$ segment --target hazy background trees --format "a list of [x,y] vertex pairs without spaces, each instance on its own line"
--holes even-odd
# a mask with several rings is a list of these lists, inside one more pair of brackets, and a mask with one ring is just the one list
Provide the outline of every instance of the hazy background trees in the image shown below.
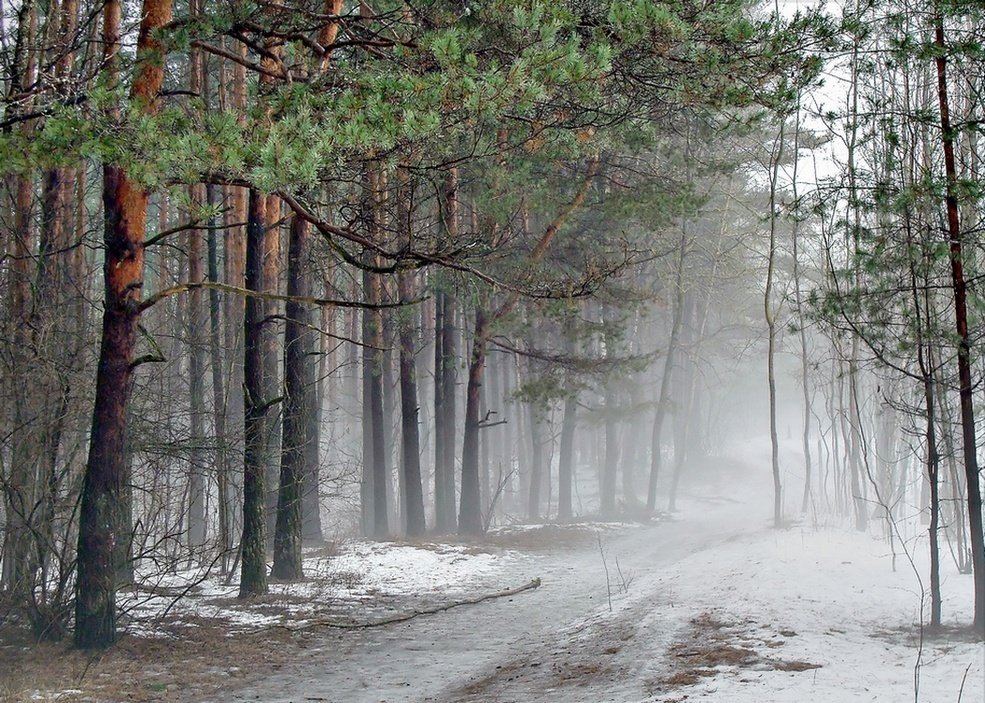
[[[207,1],[23,2],[5,6],[0,56],[3,72],[3,384],[0,477],[3,496],[3,617],[28,620],[40,636],[61,636],[75,619],[77,644],[96,647],[115,639],[115,590],[185,566],[239,574],[241,596],[264,593],[268,578],[300,578],[302,544],[354,531],[379,539],[436,532],[477,535],[508,521],[644,518],[673,507],[683,479],[735,438],[774,431],[773,521],[841,515],[861,528],[878,519],[895,541],[908,514],[926,512],[936,566],[940,533],[959,567],[983,578],[974,403],[981,371],[977,289],[981,203],[981,57],[973,42],[981,17],[973,4],[848,6],[840,17],[782,17],[755,6],[645,3],[377,4],[216,3]],[[848,88],[823,87],[822,68]]]

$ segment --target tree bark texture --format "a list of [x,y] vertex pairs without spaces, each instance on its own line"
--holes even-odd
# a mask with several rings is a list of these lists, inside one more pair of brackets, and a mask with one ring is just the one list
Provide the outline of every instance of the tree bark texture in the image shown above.
[[[307,445],[313,441],[311,422],[315,389],[314,348],[308,307],[304,304],[288,300],[286,307],[284,366],[284,393],[281,455],[272,576],[284,580],[295,580],[303,577],[302,562],[302,493]],[[288,296],[307,297],[308,289],[304,268],[307,251],[310,225],[300,217],[294,217],[291,222],[288,262]]]
[[[81,499],[77,561],[77,585],[75,645],[85,648],[108,646],[116,640],[116,587],[113,558],[115,542],[128,538],[129,527],[120,520],[126,470],[126,413],[143,276],[145,220],[149,194],[116,165],[106,164],[103,171],[103,187],[105,263],[105,297],[94,411]],[[130,97],[140,110],[154,112],[165,73],[160,62],[163,48],[155,33],[171,20],[172,0],[144,0],[137,42],[135,75]],[[122,9],[119,0],[109,0],[104,8],[103,36],[110,83],[114,85]]]
[[[244,327],[244,461],[243,484],[243,529],[240,547],[241,568],[239,598],[248,598],[267,593],[267,585],[265,555],[266,549],[266,425],[265,416],[272,399],[265,397],[263,353],[264,305],[261,299],[251,296],[245,302]],[[248,291],[261,291],[263,282],[264,230],[267,219],[266,212],[267,200],[263,194],[250,189],[248,205],[245,284]]]
[[480,394],[485,363],[488,326],[485,313],[480,303],[475,310],[475,328],[467,383],[462,465],[461,493],[459,511],[459,534],[472,536],[481,535],[484,531],[484,524],[482,519],[479,460],[480,406]]

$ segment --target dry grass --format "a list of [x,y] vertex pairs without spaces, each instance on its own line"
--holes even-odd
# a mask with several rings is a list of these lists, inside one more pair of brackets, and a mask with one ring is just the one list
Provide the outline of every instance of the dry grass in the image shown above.
[[153,638],[124,636],[116,646],[104,652],[90,653],[75,650],[66,643],[40,643],[28,641],[16,633],[0,631],[0,700],[4,703],[23,703],[49,699],[64,702],[84,699],[98,701],[180,701],[219,692],[232,680],[247,682],[260,677],[263,673],[256,663],[262,659],[264,671],[281,667],[303,644],[284,632],[266,632],[261,635],[238,634],[230,638],[225,624],[184,616],[181,622],[161,622],[161,632],[171,636]]
[[585,686],[613,672],[610,667],[600,662],[565,662],[555,665],[553,673],[553,686],[567,685]]
[[[768,649],[775,649],[783,645],[783,641],[770,636],[753,635],[750,630],[755,623],[728,621],[715,614],[704,612],[691,619],[685,637],[671,646],[670,651],[673,670],[667,675],[650,683],[648,687],[653,692],[673,690],[682,687],[695,685],[703,679],[713,677],[731,669],[743,670],[750,668],[797,672],[820,668],[818,664],[797,660],[786,660],[763,656],[753,648],[757,643]],[[792,630],[780,630],[780,634],[788,637],[797,635]]]
[[774,660],[770,660],[773,668],[780,671],[795,672],[799,672],[821,668],[821,665],[798,660],[786,661]]

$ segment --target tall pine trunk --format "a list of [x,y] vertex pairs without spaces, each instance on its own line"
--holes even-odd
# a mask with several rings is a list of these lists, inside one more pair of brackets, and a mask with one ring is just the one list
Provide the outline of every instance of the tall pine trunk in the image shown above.
[[[406,536],[417,537],[423,535],[426,528],[423,489],[421,471],[421,446],[419,430],[419,411],[415,353],[416,349],[415,318],[419,307],[409,307],[416,296],[414,274],[407,271],[399,271],[397,280],[399,301],[405,306],[398,314],[399,370],[401,437],[401,477],[403,515]],[[412,193],[407,169],[399,169],[398,174],[398,225],[402,239],[410,246],[413,238],[412,205]]]
[[[3,569],[0,584],[17,601],[26,602],[33,582],[33,575],[29,557],[32,530],[31,519],[40,488],[35,467],[40,458],[37,448],[40,443],[31,428],[33,418],[38,416],[38,399],[34,391],[18,379],[8,378],[9,391],[13,398],[13,419],[15,428],[24,428],[14,436],[9,470],[3,492],[5,515],[3,553]],[[8,252],[11,256],[8,277],[10,314],[13,321],[12,368],[28,369],[34,361],[32,351],[32,263],[34,232],[32,221],[34,174],[28,171],[12,178],[13,203],[8,203],[13,211],[13,225]],[[14,97],[34,82],[36,61],[34,49],[37,20],[37,9],[34,0],[28,0],[21,5],[17,17],[17,30],[8,93]],[[29,140],[33,132],[33,124],[28,120],[21,127],[21,134]],[[31,105],[29,100],[22,109],[29,112]]]
[[484,370],[488,329],[485,312],[480,301],[476,308],[475,317],[475,328],[467,383],[462,465],[461,495],[459,513],[459,534],[473,536],[482,534],[484,527],[482,518],[479,461],[480,408],[480,394]]
[[[455,478],[456,368],[458,361],[456,318],[457,307],[452,292],[445,291],[439,294],[436,316],[435,383],[435,509],[436,513],[435,528],[440,534],[450,532],[456,529]],[[459,235],[459,218],[458,169],[450,168],[445,176],[441,198],[441,234],[447,247],[452,245]]]
[[[103,170],[104,239],[105,249],[105,299],[94,411],[81,498],[77,560],[76,645],[85,648],[108,646],[117,639],[116,622],[114,547],[117,541],[126,538],[130,528],[120,520],[126,468],[126,408],[129,394],[144,267],[144,240],[148,194],[118,166],[106,163]],[[130,97],[136,106],[147,113],[155,112],[164,74],[161,62],[165,50],[156,33],[171,20],[172,0],[144,0],[137,42],[135,75]],[[109,86],[117,85],[122,8],[120,0],[109,0],[104,7],[104,60]]]
[[[240,546],[241,568],[239,598],[246,598],[264,594],[267,590],[265,554],[266,550],[266,423],[265,418],[271,399],[265,397],[263,353],[264,302],[256,296],[249,296],[245,302],[243,337],[244,341],[244,461],[243,484],[243,528]],[[246,290],[260,293],[263,283],[263,253],[267,198],[257,190],[250,188],[248,206],[245,278]]]
[[[284,580],[295,580],[302,577],[302,489],[308,445],[314,440],[310,419],[314,413],[313,400],[315,387],[314,350],[308,305],[292,299],[286,303],[284,366],[284,398],[279,486],[274,544],[274,558],[271,576]],[[303,298],[308,296],[308,286],[303,268],[306,258],[310,226],[307,221],[295,216],[291,222],[288,262],[288,297]]]

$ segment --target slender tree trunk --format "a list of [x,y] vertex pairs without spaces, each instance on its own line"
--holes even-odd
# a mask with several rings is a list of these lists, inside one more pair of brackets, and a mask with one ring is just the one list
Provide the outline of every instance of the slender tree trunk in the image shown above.
[[[205,431],[205,343],[202,335],[206,328],[203,289],[194,288],[188,292],[188,310],[186,331],[188,343],[189,422],[188,501],[187,539],[192,559],[201,559],[206,538],[205,517]],[[185,238],[185,249],[188,260],[188,281],[196,285],[205,280],[203,261],[203,241],[200,230],[189,230]],[[192,49],[189,56],[189,87],[192,93],[202,96],[204,85],[204,58],[200,50]],[[195,184],[188,189],[194,218],[198,217],[207,197],[204,184]],[[190,0],[189,11],[194,15],[201,10],[201,0]]]
[[[405,494],[404,503],[406,507],[406,532],[408,536],[415,537],[423,535],[425,531],[425,513],[420,462],[420,447],[417,388],[415,362],[415,341],[413,325],[409,321],[401,323],[400,332],[400,364],[402,463],[404,476],[403,483]],[[407,302],[413,299],[414,294],[412,281],[408,272],[401,272],[399,281],[401,302]]]
[[[370,404],[371,421],[373,502],[373,536],[379,540],[389,535],[388,492],[390,476],[385,429],[384,386],[386,355],[384,347],[384,321],[382,308],[376,307],[363,311],[369,318],[371,364],[369,370],[369,397],[363,399]],[[385,224],[384,217],[386,181],[386,175],[381,164],[370,164],[367,181],[369,188],[367,204],[369,208],[370,236],[374,241],[382,241]],[[370,305],[379,306],[383,301],[383,282],[380,275],[367,271],[363,275]],[[370,260],[374,264],[380,263],[374,258]]]
[[[364,356],[364,362],[369,364],[364,371],[367,377],[368,397],[363,400],[368,404],[370,421],[370,441],[372,448],[372,460],[370,473],[372,478],[372,536],[379,539],[387,537],[389,533],[387,493],[388,472],[386,449],[384,436],[383,381],[383,361],[382,316],[380,310],[370,308],[363,311],[368,320],[368,355]],[[379,305],[381,301],[381,283],[378,275],[367,271],[364,275],[364,284],[368,293],[367,302],[371,305]]]
[[[301,507],[303,541],[310,543],[320,543],[324,541],[321,513],[321,451],[323,410],[327,398],[335,398],[337,388],[334,382],[337,374],[335,349],[336,321],[336,306],[323,306],[320,312],[322,334],[317,335],[318,343],[314,342],[315,334],[310,345],[312,355],[317,347],[317,363],[312,359],[311,363],[314,374],[311,404],[304,419],[308,440],[304,447]],[[325,297],[331,297],[337,294],[331,283],[333,272],[330,268],[324,283]]]
[[573,517],[572,502],[572,495],[575,476],[575,464],[574,439],[577,426],[577,414],[578,398],[577,394],[570,394],[565,398],[559,452],[559,475],[558,522],[570,521]]
[[[39,486],[33,523],[34,551],[26,567],[33,576],[40,567],[43,573],[56,543],[54,524],[56,503],[63,473],[59,459],[66,431],[85,422],[73,412],[82,404],[74,392],[83,373],[83,360],[86,347],[86,278],[83,248],[77,245],[85,226],[76,228],[76,212],[72,199],[85,184],[81,171],[70,166],[48,169],[42,180],[42,210],[33,329],[35,333],[34,352],[50,367],[39,373],[40,383],[31,389],[40,404],[35,421],[41,433],[37,448],[40,460],[38,476]],[[64,0],[49,7],[48,25],[56,27],[52,50],[54,62],[55,92],[62,97],[71,83],[75,59],[72,43],[77,28],[78,6],[76,0]],[[44,593],[47,585],[42,581],[40,591]]]
[[[802,434],[802,443],[805,465],[805,475],[801,509],[802,515],[807,512],[811,499],[812,475],[812,460],[810,442],[812,406],[808,372],[809,368],[809,355],[806,334],[806,321],[801,283],[800,218],[795,218],[791,226],[792,249],[793,281],[800,346],[801,366],[801,383],[804,407]],[[798,94],[798,108],[796,116],[791,183],[792,198],[794,203],[799,202],[799,192],[798,169],[800,146],[800,97]]]
[[[931,627],[939,627],[941,623],[942,598],[941,594],[939,544],[939,474],[940,460],[936,427],[937,420],[936,403],[936,386],[933,342],[925,339],[925,326],[929,331],[932,318],[930,302],[930,290],[926,283],[918,290],[916,264],[911,257],[909,263],[909,273],[910,291],[914,308],[917,362],[921,377],[926,419],[925,435],[926,451],[925,477],[930,487],[930,510],[928,534],[929,538],[931,614]],[[904,220],[907,224],[907,234],[911,234],[909,226],[910,219],[908,213]],[[909,244],[914,247],[911,235]],[[921,293],[925,304],[921,305]]]
[[[375,473],[374,468],[376,464],[373,426],[374,420],[371,401],[372,393],[372,380],[375,358],[372,347],[372,342],[374,335],[370,309],[364,309],[361,314],[360,337],[363,345],[361,349],[361,437],[362,463],[360,487],[361,522],[363,536],[373,536],[375,520]],[[368,272],[363,272],[363,300],[367,303],[371,302],[371,287]]]
[[[81,499],[78,546],[75,645],[85,648],[108,646],[116,640],[116,586],[113,559],[115,543],[130,531],[120,519],[126,472],[126,409],[133,367],[136,326],[140,311],[139,296],[143,280],[144,246],[148,193],[131,180],[123,169],[107,163],[103,173],[105,301],[93,420]],[[172,0],[144,0],[137,40],[135,76],[131,92],[134,102],[147,112],[154,112],[164,76],[160,58],[164,50],[156,32],[171,20]],[[122,9],[119,0],[109,0],[104,7],[104,62],[111,87],[118,83],[117,54],[119,50]]]
[[[193,559],[202,559],[201,550],[205,543],[205,492],[204,469],[206,464],[204,448],[205,444],[205,347],[202,333],[206,328],[204,315],[203,292],[202,288],[194,288],[187,293],[188,301],[186,324],[188,343],[189,424],[188,485],[188,517],[187,532],[188,546]],[[192,283],[201,283],[205,278],[203,267],[202,240],[200,231],[191,230],[184,243],[188,259],[188,280]],[[205,194],[203,185],[191,187],[193,207],[199,208],[204,204]],[[200,86],[195,86],[193,90],[199,91]]]
[[782,492],[779,457],[779,442],[777,434],[777,404],[775,362],[777,339],[776,308],[773,299],[773,290],[777,251],[777,221],[778,215],[776,204],[780,163],[782,162],[785,142],[785,120],[780,126],[777,142],[771,155],[769,201],[769,246],[767,264],[766,284],[763,298],[764,314],[767,325],[767,379],[769,402],[771,457],[774,496],[773,505],[773,519],[775,528],[782,526]]
[[616,392],[610,389],[605,394],[605,409],[606,417],[604,425],[605,431],[605,457],[602,469],[600,489],[600,509],[602,520],[612,520],[616,514],[616,488],[618,471],[619,449],[619,427],[615,417],[618,405]]
[[692,350],[692,356],[682,355],[683,367],[677,382],[678,389],[677,412],[675,413],[676,429],[674,440],[674,464],[668,498],[668,510],[672,512],[676,510],[676,501],[679,483],[687,457],[687,449],[694,390],[697,372],[693,359],[693,346],[696,340],[695,325],[695,295],[693,293],[685,296],[681,313],[682,334],[686,334],[686,338],[681,347]]
[[[218,538],[217,543],[220,554],[222,572],[227,573],[228,554],[232,546],[230,527],[229,488],[229,477],[231,473],[229,442],[227,435],[227,414],[228,408],[223,370],[223,362],[221,341],[222,331],[222,303],[218,290],[209,290],[209,346],[213,396],[213,418],[216,444],[215,471],[217,492]],[[216,218],[212,217],[209,222],[207,261],[208,280],[219,284],[217,226]],[[217,186],[209,185],[206,190],[210,211],[214,211],[219,199]]]
[[485,312],[480,301],[476,308],[475,328],[468,376],[466,402],[462,462],[461,494],[459,516],[459,533],[463,535],[480,535],[484,530],[482,517],[479,478],[479,443],[480,421],[479,413],[481,385],[484,371],[488,328]]
[[974,583],[974,614],[973,627],[978,636],[985,637],[985,536],[983,530],[982,505],[973,396],[974,389],[972,375],[971,344],[968,326],[967,299],[967,286],[964,273],[963,236],[960,223],[957,191],[958,179],[948,98],[946,46],[942,15],[935,15],[935,43],[938,50],[935,60],[937,71],[941,130],[945,163],[946,183],[945,201],[950,252],[956,331],[959,342],[958,353],[958,373],[965,476],[967,484],[967,500]]
[[530,433],[530,463],[528,501],[528,522],[539,522],[542,517],[542,489],[544,482],[545,463],[544,458],[544,433],[543,411],[533,403],[527,404]]
[[[264,305],[261,299],[251,296],[245,301],[244,334],[244,464],[243,487],[243,531],[240,548],[241,556],[240,598],[253,597],[267,592],[266,563],[266,451],[266,417],[271,399],[265,396],[263,353]],[[247,290],[258,292],[262,290],[263,282],[264,232],[267,219],[266,212],[267,198],[257,191],[250,189],[248,206],[245,281]]]
[[[418,537],[424,534],[426,528],[423,490],[421,474],[418,395],[416,369],[415,318],[420,306],[403,308],[398,315],[400,404],[401,424],[401,465],[405,531],[408,537]],[[398,195],[398,227],[402,228],[403,239],[410,245],[413,239],[412,208],[412,194],[407,170],[401,169],[398,173],[399,190]],[[409,271],[399,271],[398,276],[398,294],[401,303],[408,307],[415,298],[415,279]]]
[[656,509],[656,492],[662,457],[662,431],[668,406],[670,401],[671,384],[676,355],[678,350],[684,303],[683,275],[687,249],[687,239],[686,230],[682,230],[675,284],[671,331],[665,357],[660,389],[651,435],[651,463],[648,486],[647,511],[651,513]]
[[[456,369],[458,360],[456,318],[457,306],[452,293],[443,291],[439,304],[436,345],[435,362],[435,423],[436,457],[435,474],[436,530],[440,533],[453,532],[456,528],[455,483]],[[447,173],[443,184],[441,222],[443,237],[447,243],[453,242],[458,238],[460,213],[457,168],[450,168]]]
[[443,354],[444,350],[444,308],[445,294],[439,291],[435,296],[434,359],[434,412],[433,416],[434,474],[435,529],[439,534],[448,533],[447,516],[444,507],[447,502],[445,497],[446,483],[444,476],[444,447],[445,433],[442,426],[444,418],[444,409],[446,390],[444,384],[445,378],[443,370],[445,362]]
[[[558,480],[558,522],[566,522],[572,520],[572,495],[574,476],[574,437],[577,424],[577,416],[578,392],[575,386],[574,377],[572,371],[565,371],[565,393],[559,451]],[[575,353],[574,330],[574,315],[565,320],[563,339],[565,353],[573,357]]]

